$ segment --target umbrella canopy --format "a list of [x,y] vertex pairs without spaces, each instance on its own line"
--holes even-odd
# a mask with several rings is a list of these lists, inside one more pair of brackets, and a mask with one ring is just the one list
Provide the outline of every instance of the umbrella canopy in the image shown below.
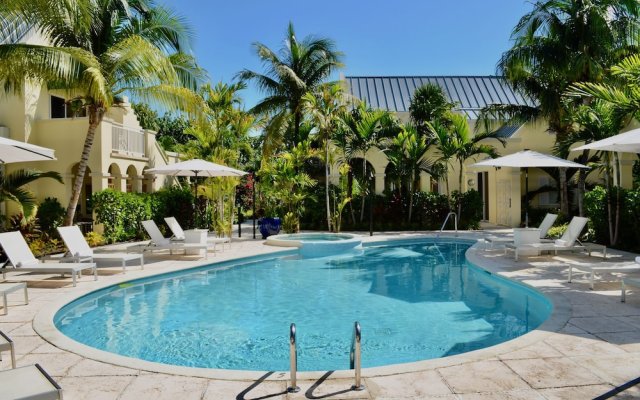
[[525,226],[528,227],[528,206],[529,202],[528,195],[528,170],[530,167],[539,168],[547,167],[566,168],[577,168],[590,169],[587,166],[560,158],[544,154],[529,150],[525,150],[513,154],[493,159],[489,159],[473,164],[472,167],[500,167],[525,168]]
[[174,176],[212,177],[239,176],[247,175],[247,172],[199,159],[193,159],[191,160],[150,169],[145,172],[155,174],[160,174]]
[[54,150],[11,139],[0,137],[0,163],[4,164],[20,162],[45,161],[56,160],[54,154]]
[[584,145],[574,149],[575,151],[588,150],[598,150],[619,152],[640,153],[640,129],[636,129],[611,137]]
[[511,167],[516,168],[539,167],[575,168],[582,168],[589,169],[587,166],[560,158],[544,154],[529,150],[525,150],[513,154],[493,159],[489,159],[470,165],[473,167]]

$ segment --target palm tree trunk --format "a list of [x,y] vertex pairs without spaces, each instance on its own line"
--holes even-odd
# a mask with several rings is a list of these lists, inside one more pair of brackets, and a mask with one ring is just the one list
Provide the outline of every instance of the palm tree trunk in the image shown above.
[[415,177],[415,173],[412,171],[410,178],[411,179],[409,183],[409,205],[408,222],[410,225],[412,218],[412,214],[414,195],[414,189],[413,191]]
[[326,201],[327,221],[328,231],[332,231],[331,214],[330,206],[329,187],[329,144],[328,139],[325,144],[325,189]]
[[363,185],[364,185],[366,181],[367,189],[368,190],[363,191],[361,198],[361,204],[360,223],[362,223],[364,219],[364,217],[365,199],[368,192],[369,189],[370,191],[370,186],[369,181],[367,178],[366,168],[366,164],[367,162],[363,155]]
[[76,209],[84,183],[85,174],[88,164],[89,158],[95,137],[96,130],[102,121],[104,116],[105,111],[104,108],[97,106],[91,106],[88,108],[89,120],[89,125],[78,168],[77,175],[74,179],[71,197],[66,211],[66,215],[64,221],[64,225],[68,226],[72,225],[74,220]]
[[463,174],[464,160],[460,160],[459,183],[459,192],[460,196],[458,200],[458,206],[457,217],[458,221],[460,221],[461,215],[461,208],[463,189]]
[[559,175],[560,197],[560,210],[563,214],[568,216],[569,214],[568,190],[567,181],[566,168],[559,168]]

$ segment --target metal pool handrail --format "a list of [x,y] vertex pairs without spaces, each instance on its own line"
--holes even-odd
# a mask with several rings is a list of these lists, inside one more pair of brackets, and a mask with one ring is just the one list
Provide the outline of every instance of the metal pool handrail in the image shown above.
[[300,389],[297,385],[297,351],[296,330],[296,326],[294,322],[290,326],[290,333],[289,337],[290,341],[290,375],[291,383],[289,387],[287,388],[287,392],[292,393],[296,393],[300,391]]
[[352,342],[350,354],[350,369],[355,369],[355,382],[351,389],[359,391],[364,389],[364,385],[361,384],[361,328],[360,323],[356,321],[354,325],[354,329],[352,338]]
[[454,219],[455,236],[457,237],[458,235],[457,215],[455,212],[449,212],[442,226],[441,227],[440,231],[437,236],[439,237],[440,235],[443,231],[450,217],[453,215]]

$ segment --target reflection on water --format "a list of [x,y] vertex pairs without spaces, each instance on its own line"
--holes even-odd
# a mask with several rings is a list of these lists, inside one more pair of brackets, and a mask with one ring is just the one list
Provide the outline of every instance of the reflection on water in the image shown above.
[[359,253],[318,259],[281,258],[264,260],[230,268],[201,270],[100,292],[71,304],[57,314],[56,323],[65,334],[83,343],[112,352],[153,361],[180,365],[236,369],[284,370],[288,368],[288,325],[294,321],[298,327],[299,347],[299,366],[301,370],[348,369],[348,352],[353,321],[360,320],[363,330],[363,365],[367,367],[414,361],[456,354],[493,345],[521,335],[538,326],[550,313],[550,303],[537,293],[496,277],[466,263],[464,255],[470,244],[432,241],[367,248]]

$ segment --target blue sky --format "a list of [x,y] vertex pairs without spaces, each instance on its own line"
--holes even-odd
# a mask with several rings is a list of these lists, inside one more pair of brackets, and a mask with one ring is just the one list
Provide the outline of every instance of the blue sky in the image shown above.
[[[482,75],[495,73],[495,64],[503,51],[508,49],[510,32],[522,15],[532,8],[530,4],[520,0],[367,0],[318,1],[292,0],[237,0],[233,1],[181,0],[160,0],[187,18],[195,32],[195,53],[200,64],[209,72],[212,82],[231,81],[237,72],[244,68],[261,71],[261,66],[251,46],[257,40],[274,49],[282,47],[287,23],[292,20],[299,38],[309,34],[333,39],[345,56],[345,67],[341,72],[346,75]],[[247,107],[252,106],[262,95],[250,86],[243,95]]]

